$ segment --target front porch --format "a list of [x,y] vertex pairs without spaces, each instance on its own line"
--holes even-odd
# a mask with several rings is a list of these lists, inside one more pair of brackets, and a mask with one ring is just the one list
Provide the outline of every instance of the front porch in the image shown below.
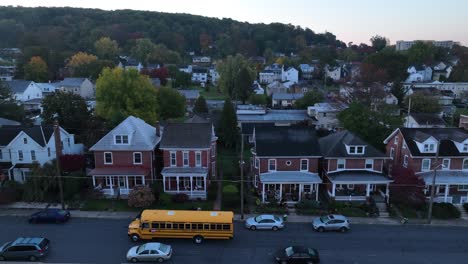
[[100,190],[104,196],[109,198],[116,197],[126,198],[132,189],[136,186],[143,186],[147,184],[146,174],[147,176],[149,173],[149,171],[143,169],[135,168],[123,168],[119,169],[115,168],[98,168],[93,170],[88,174],[92,176],[94,190]]
[[319,189],[319,185],[322,181],[316,173],[300,172],[289,171],[291,172],[281,171],[283,172],[273,172],[261,174],[260,179],[262,202],[263,203],[274,201],[277,202],[284,202],[290,204],[294,204],[303,200],[314,200],[318,201]]
[[389,198],[389,184],[393,181],[383,175],[378,173],[364,172],[339,172],[337,173],[331,173],[327,175],[327,177],[330,183],[327,187],[327,192],[329,196],[336,201],[365,201],[371,197],[376,201],[388,202]]
[[162,172],[163,178],[163,182],[164,192],[171,194],[178,194],[182,193],[187,195],[191,200],[198,199],[207,199],[207,180],[208,170],[205,168],[164,168]]
[[[468,202],[468,171],[445,171],[441,170],[436,173],[435,189],[435,193],[434,202],[443,203],[459,204],[463,204]],[[429,200],[431,191],[434,174],[434,171],[431,171],[418,174],[422,178],[425,183],[426,187],[424,191],[427,200]]]

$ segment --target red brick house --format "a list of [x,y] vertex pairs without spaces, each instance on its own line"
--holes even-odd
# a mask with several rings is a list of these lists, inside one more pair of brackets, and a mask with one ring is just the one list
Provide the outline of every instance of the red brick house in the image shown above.
[[196,198],[206,199],[207,195],[207,187],[211,179],[216,178],[216,146],[217,138],[214,132],[213,124],[205,122],[206,123],[170,123],[165,128],[164,135],[161,141],[160,148],[163,153],[164,167],[161,173],[163,177],[164,192],[172,194],[183,193],[187,194],[191,200]]
[[319,171],[318,166],[321,155],[319,146],[314,128],[304,127],[263,125],[254,128],[253,136],[254,140],[254,147],[252,150],[252,165],[254,177],[253,184],[262,198],[263,203],[271,201],[284,201],[288,203],[295,203],[305,199],[311,199],[318,200],[318,191],[319,185],[322,181],[318,174]]
[[101,190],[106,196],[127,195],[134,186],[143,185],[147,185],[156,179],[156,161],[157,149],[161,139],[162,131],[158,124],[154,127],[146,123],[141,119],[130,116],[122,122],[89,149],[94,152],[95,164],[95,168],[88,174],[92,176],[94,188]]
[[387,159],[386,155],[349,131],[342,131],[319,139],[323,157],[323,177],[329,197],[337,201],[353,201],[366,200],[372,197],[377,201],[383,200],[388,201],[389,195],[389,184],[391,181],[383,172],[384,160]]
[[401,166],[410,169],[426,183],[425,193],[429,199],[434,174],[436,175],[435,190],[436,197],[435,202],[447,202],[455,204],[462,204],[468,202],[468,131],[458,128],[398,128],[384,142],[386,145],[386,154],[391,159],[389,163],[389,169]]

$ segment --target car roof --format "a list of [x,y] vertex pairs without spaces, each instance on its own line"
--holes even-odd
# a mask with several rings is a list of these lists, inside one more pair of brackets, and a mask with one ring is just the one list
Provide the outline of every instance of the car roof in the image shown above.
[[17,238],[12,244],[13,245],[32,244],[40,244],[44,239],[45,238],[35,237],[21,237]]
[[293,252],[296,253],[308,253],[308,248],[303,246],[292,246]]
[[329,215],[329,216],[331,219],[346,220],[346,217],[342,215],[332,214],[333,215]]
[[161,243],[153,242],[149,242],[151,243],[146,243],[144,247],[146,251],[147,250],[158,250],[160,247]]
[[273,215],[267,214],[263,214],[261,215],[260,215],[262,219],[274,219],[275,216]]

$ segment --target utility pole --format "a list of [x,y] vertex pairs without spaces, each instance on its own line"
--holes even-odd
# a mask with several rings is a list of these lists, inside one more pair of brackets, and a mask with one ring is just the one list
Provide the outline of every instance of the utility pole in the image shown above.
[[435,162],[437,164],[435,164],[433,176],[431,188],[431,193],[429,206],[428,213],[428,224],[431,224],[432,218],[432,213],[434,200],[435,192],[435,185],[436,181],[437,171],[439,165],[438,162],[439,154],[440,140],[438,140],[437,143],[436,155]]
[[409,120],[411,112],[411,97],[409,97],[409,105],[408,109],[407,118],[405,126],[406,127],[408,128],[409,126]]
[[59,122],[56,120],[54,120],[54,134],[56,153],[56,176],[58,180],[59,192],[61,205],[62,209],[65,209],[64,199],[63,192],[62,179],[61,174],[60,157],[62,154],[62,145],[60,131]]
[[241,186],[241,190],[240,188],[241,196],[241,220],[245,219],[244,218],[244,186],[243,175],[244,171],[243,169],[244,163],[243,159],[244,145],[244,134],[241,134],[241,149],[240,162]]

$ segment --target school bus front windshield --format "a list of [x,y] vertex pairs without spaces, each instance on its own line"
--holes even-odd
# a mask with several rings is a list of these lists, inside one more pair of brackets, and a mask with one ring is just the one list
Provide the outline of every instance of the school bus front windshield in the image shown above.
[[128,234],[133,241],[137,241],[141,239],[166,238],[192,238],[196,243],[200,243],[205,239],[229,239],[233,238],[233,212],[223,211],[195,211],[173,210],[144,210],[140,217],[131,222],[128,228]]

